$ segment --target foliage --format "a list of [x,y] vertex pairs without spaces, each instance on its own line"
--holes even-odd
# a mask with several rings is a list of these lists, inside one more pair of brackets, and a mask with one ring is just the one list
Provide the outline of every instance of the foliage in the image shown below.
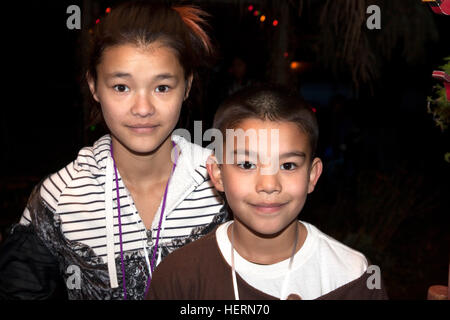
[[[439,84],[438,84],[433,87],[434,96],[427,99],[428,103],[428,112],[433,115],[433,118],[437,126],[443,131],[447,128],[450,121],[450,101],[447,99],[445,87]],[[445,60],[448,61],[445,65],[438,67],[442,70],[448,74],[450,74],[450,57],[445,58]]]
[[[441,130],[441,131],[445,131],[450,123],[450,102],[447,98],[445,86],[438,84],[433,87],[433,96],[427,98],[428,104],[427,109],[428,113],[432,114],[434,120],[436,124]],[[450,75],[450,57],[443,59],[448,62],[444,65],[438,68]],[[450,163],[450,151],[445,156],[446,161]]]

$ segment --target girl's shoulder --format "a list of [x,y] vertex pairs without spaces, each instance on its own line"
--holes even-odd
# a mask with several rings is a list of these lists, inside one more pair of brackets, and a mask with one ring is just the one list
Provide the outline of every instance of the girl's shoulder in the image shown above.
[[179,157],[177,161],[177,167],[182,167],[184,171],[193,177],[197,182],[201,183],[208,179],[208,175],[206,167],[206,163],[208,158],[212,153],[212,149],[205,148],[195,143],[193,143],[184,137],[179,135],[172,135],[172,141],[175,142],[179,149]]
[[77,157],[63,168],[48,176],[42,181],[39,192],[41,197],[46,203],[50,210],[56,212],[62,198],[67,198],[73,200],[81,197],[103,193],[105,182],[106,167],[107,159],[109,156],[111,139],[109,135],[105,135],[99,139],[91,146],[82,148],[78,153]]

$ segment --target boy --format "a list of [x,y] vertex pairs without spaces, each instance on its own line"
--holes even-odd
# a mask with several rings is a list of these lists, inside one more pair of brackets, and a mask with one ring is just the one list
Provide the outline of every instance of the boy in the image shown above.
[[367,260],[362,254],[329,237],[310,224],[297,219],[309,193],[313,191],[322,171],[322,161],[315,156],[318,134],[318,127],[314,114],[301,99],[280,89],[263,86],[245,89],[226,100],[215,114],[214,127],[220,131],[224,138],[223,155],[216,151],[216,157],[212,156],[207,166],[208,172],[216,189],[224,194],[228,207],[234,219],[219,226],[204,238],[194,242],[169,255],[155,271],[149,292],[148,299],[326,299],[383,299],[388,298],[380,284],[370,285]]

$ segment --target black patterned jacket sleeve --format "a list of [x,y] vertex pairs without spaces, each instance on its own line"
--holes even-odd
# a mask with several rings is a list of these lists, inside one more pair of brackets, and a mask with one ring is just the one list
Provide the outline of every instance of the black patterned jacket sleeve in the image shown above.
[[64,281],[59,270],[59,263],[37,236],[32,226],[15,225],[7,238],[0,248],[0,299],[14,300],[19,299],[35,300],[40,299],[64,299],[67,297],[66,288]]

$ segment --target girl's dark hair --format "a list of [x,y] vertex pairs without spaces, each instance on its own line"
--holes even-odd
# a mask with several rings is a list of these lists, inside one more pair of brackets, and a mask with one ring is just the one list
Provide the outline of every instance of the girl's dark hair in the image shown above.
[[[101,61],[104,50],[112,46],[127,44],[132,44],[140,47],[144,47],[156,41],[162,42],[166,46],[173,50],[184,70],[186,79],[191,73],[195,77],[191,89],[192,95],[199,90],[197,80],[197,69],[208,66],[212,62],[213,52],[213,46],[209,37],[205,30],[207,26],[205,19],[209,15],[197,7],[184,5],[178,6],[171,6],[166,3],[158,3],[146,1],[129,1],[116,6],[96,24],[89,37],[90,41],[87,54],[85,70],[96,83],[97,79],[97,73],[96,68]],[[89,95],[92,105],[90,119],[90,125],[103,122],[100,105]]]
[[221,104],[216,112],[213,123],[213,127],[220,130],[224,138],[226,137],[226,129],[234,129],[243,121],[250,118],[264,120],[294,122],[301,130],[307,134],[311,149],[311,161],[315,156],[317,146],[319,130],[316,117],[310,106],[299,95],[283,87],[268,84],[264,84],[245,88],[229,97]]

